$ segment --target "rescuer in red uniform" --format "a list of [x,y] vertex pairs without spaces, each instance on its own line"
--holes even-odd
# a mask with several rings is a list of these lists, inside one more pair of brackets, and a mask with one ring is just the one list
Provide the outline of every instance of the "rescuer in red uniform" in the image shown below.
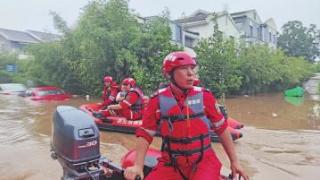
[[136,81],[132,78],[125,78],[122,82],[121,87],[122,85],[121,89],[126,92],[124,92],[125,96],[124,99],[117,104],[113,104],[108,106],[106,110],[101,111],[102,115],[106,117],[115,115],[122,116],[128,119],[129,120],[137,120],[142,118],[143,106],[143,97],[144,97],[143,93],[140,88],[139,89],[136,85]]
[[112,77],[110,76],[105,76],[104,79],[104,87],[102,97],[103,101],[100,108],[103,109],[107,108],[110,104],[114,104],[116,102],[115,100],[117,95],[119,91],[119,89],[117,83],[113,81]]
[[128,179],[134,179],[136,175],[140,175],[143,179],[143,169],[145,154],[157,130],[161,136],[163,141],[161,149],[162,155],[159,162],[146,178],[152,180],[213,180],[219,179],[220,175],[221,164],[219,160],[216,156],[211,146],[209,131],[211,128],[220,136],[221,142],[229,158],[233,177],[238,176],[248,180],[248,176],[239,164],[229,132],[227,129],[227,122],[216,106],[216,100],[212,93],[204,88],[193,86],[196,75],[195,69],[196,65],[196,60],[184,52],[173,52],[164,59],[162,69],[164,76],[171,81],[170,85],[158,90],[151,98],[149,103],[144,112],[142,128],[137,129],[136,134],[138,140],[136,149],[137,155],[134,166],[130,167],[125,170],[125,177]]

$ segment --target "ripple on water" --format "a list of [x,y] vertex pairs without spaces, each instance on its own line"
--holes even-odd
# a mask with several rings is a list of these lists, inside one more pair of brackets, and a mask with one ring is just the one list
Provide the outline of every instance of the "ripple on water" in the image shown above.
[[25,126],[25,122],[23,122],[23,119],[16,118],[15,116],[9,116],[7,115],[3,117],[7,118],[6,119],[6,121],[0,121],[0,135],[1,133],[0,139],[0,143],[5,144],[12,144],[19,143],[24,141],[28,141],[28,140],[32,135]]
[[14,113],[17,111],[13,109],[0,109],[0,112],[2,115],[6,113]]

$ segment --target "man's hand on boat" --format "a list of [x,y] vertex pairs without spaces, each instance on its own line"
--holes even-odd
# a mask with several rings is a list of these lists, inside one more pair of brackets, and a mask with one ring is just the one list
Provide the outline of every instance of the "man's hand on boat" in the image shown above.
[[143,170],[143,167],[142,167],[135,165],[130,167],[129,167],[125,169],[124,173],[124,177],[128,180],[133,180],[137,179],[138,176],[139,178],[142,179],[144,178]]
[[231,179],[235,179],[234,180],[238,179],[241,180],[239,179],[249,180],[249,177],[242,168],[239,164],[238,161],[234,161],[236,162],[231,162],[231,168],[232,174]]

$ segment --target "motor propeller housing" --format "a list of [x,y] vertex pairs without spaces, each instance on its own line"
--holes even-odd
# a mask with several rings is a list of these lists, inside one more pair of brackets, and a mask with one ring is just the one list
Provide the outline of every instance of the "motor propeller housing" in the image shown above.
[[54,115],[53,122],[52,130],[51,155],[54,159],[58,159],[63,168],[63,175],[62,179],[81,179],[97,177],[101,174],[103,170],[99,163],[101,162],[100,151],[99,131],[92,118],[88,115],[82,111],[76,108],[69,106],[58,106]]

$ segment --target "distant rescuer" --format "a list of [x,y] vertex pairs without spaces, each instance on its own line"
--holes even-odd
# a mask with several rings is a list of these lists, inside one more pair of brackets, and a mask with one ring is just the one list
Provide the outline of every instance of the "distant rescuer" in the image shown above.
[[221,163],[215,154],[211,146],[209,131],[211,128],[220,136],[221,142],[229,158],[233,177],[241,177],[246,180],[250,179],[240,165],[235,152],[234,145],[227,127],[227,123],[222,114],[215,108],[216,100],[212,93],[201,87],[192,86],[196,78],[195,74],[196,60],[184,52],[172,52],[163,60],[162,70],[165,77],[171,81],[170,85],[158,90],[156,94],[151,97],[150,101],[145,110],[143,118],[143,123],[141,128],[137,129],[136,134],[138,138],[136,147],[137,155],[134,166],[126,168],[124,175],[128,180],[134,179],[137,174],[144,178],[143,171],[144,159],[148,148],[151,143],[158,129],[163,141],[161,150],[162,155],[158,163],[145,179],[152,180],[218,180],[220,176]]
[[113,104],[117,101],[115,101],[118,91],[119,93],[119,88],[116,82],[114,82],[112,77],[110,76],[105,76],[104,79],[104,85],[102,97],[103,101],[100,108],[103,109],[107,108],[110,104]]
[[[104,110],[100,111],[101,115],[105,117],[117,115],[122,116],[129,120],[139,120],[142,118],[143,106],[143,97],[144,97],[143,93],[140,88],[139,89],[136,85],[136,81],[132,78],[125,78],[122,82],[121,86],[123,87],[121,89],[125,91],[125,96],[123,100],[116,104],[112,104],[108,106],[106,110]],[[97,116],[100,117],[100,115]]]

